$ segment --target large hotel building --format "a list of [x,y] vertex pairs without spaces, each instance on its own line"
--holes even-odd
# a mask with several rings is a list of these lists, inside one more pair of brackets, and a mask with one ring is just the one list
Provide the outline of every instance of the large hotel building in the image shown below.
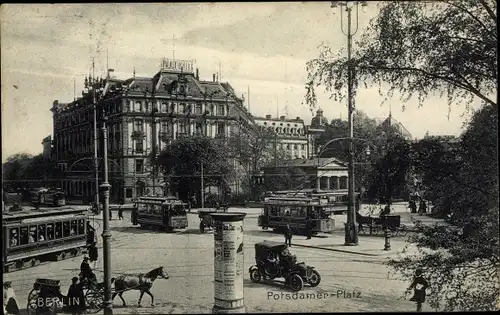
[[[154,142],[158,153],[175,139],[195,135],[205,135],[211,137],[228,137],[238,132],[255,132],[259,126],[271,128],[276,132],[277,145],[288,152],[291,158],[306,158],[312,155],[311,136],[302,119],[273,118],[269,115],[264,118],[253,117],[245,107],[243,97],[238,97],[229,83],[218,82],[215,73],[209,81],[199,79],[198,69],[194,69],[193,62],[164,59],[161,68],[153,77],[135,77],[123,80],[108,77],[104,79],[86,78],[85,87],[81,97],[69,103],[62,103],[55,100],[51,109],[53,115],[52,158],[65,173],[65,177],[59,184],[70,198],[90,202],[96,194],[94,156],[94,110],[96,102],[98,109],[103,109],[107,117],[108,139],[108,155],[109,181],[111,185],[110,198],[111,202],[130,202],[133,198],[152,192],[150,187],[156,187],[155,192],[161,194],[162,181],[159,177],[153,185],[149,160]],[[102,149],[98,147],[98,163],[102,166]],[[99,138],[101,123],[97,123],[97,134]],[[233,191],[238,190],[238,183],[233,183]],[[97,120],[100,121],[101,112],[96,112]]]

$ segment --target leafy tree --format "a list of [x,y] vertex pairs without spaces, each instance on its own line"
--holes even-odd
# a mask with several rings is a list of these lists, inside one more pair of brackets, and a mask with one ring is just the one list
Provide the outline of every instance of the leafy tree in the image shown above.
[[211,185],[215,185],[223,189],[227,189],[228,183],[234,175],[232,166],[229,162],[229,154],[224,139],[217,139],[205,137],[188,137],[175,141],[163,150],[155,161],[164,174],[165,182],[175,189],[179,192],[179,197],[184,200],[190,200],[193,196],[197,196],[197,200],[200,200],[201,188],[201,166],[203,162],[204,182],[205,186]]
[[23,179],[26,175],[26,171],[30,166],[31,162],[32,164],[33,156],[30,154],[24,153],[21,153],[10,156],[4,164],[3,162],[2,176],[4,180],[16,180]]
[[299,168],[289,167],[283,168],[279,167],[277,168],[273,168],[268,171],[264,180],[264,186],[266,191],[272,191],[291,190],[298,189],[298,186],[308,181],[305,171]]
[[[356,43],[350,70],[354,68],[354,88],[363,82],[365,86],[374,83],[381,87],[379,92],[389,98],[397,91],[401,93],[403,104],[412,97],[417,96],[421,104],[428,96],[436,93],[443,97],[446,93],[449,104],[456,103],[471,104],[474,98],[479,98],[484,104],[497,107],[496,99],[492,97],[497,87],[497,33],[496,0],[454,0],[450,1],[390,1],[380,3],[380,13],[371,21],[367,30]],[[319,57],[308,62],[308,77],[306,100],[309,105],[314,106],[316,102],[316,88],[322,84],[336,101],[346,97],[348,65],[347,60],[342,51],[334,54],[329,47],[322,47]],[[385,88],[387,83],[388,89],[386,93],[381,93]]]
[[[465,310],[477,311],[498,309],[499,278],[498,273],[500,266],[499,252],[498,161],[498,113],[496,108],[486,106],[475,114],[468,127],[461,137],[459,149],[453,163],[446,160],[440,164],[449,167],[436,172],[439,176],[431,186],[441,192],[435,203],[449,213],[453,213],[449,221],[450,225],[427,227],[417,224],[417,233],[408,239],[418,245],[419,252],[400,259],[394,259],[389,263],[407,279],[411,278],[416,268],[421,268],[431,284],[429,298],[430,306],[448,311]],[[438,149],[436,155],[443,155]]]
[[385,152],[383,156],[376,161],[371,177],[371,184],[367,194],[369,197],[378,199],[379,203],[385,203],[391,206],[393,197],[399,196],[406,191],[411,162],[410,155],[410,145],[406,140],[394,134],[392,137],[387,138],[386,144],[382,147]]

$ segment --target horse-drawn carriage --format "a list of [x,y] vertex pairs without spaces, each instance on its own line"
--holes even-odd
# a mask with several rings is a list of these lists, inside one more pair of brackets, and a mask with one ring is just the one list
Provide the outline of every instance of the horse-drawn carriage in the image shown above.
[[314,267],[307,265],[303,262],[297,263],[296,256],[290,253],[286,244],[282,243],[266,241],[255,244],[255,255],[256,265],[249,267],[250,278],[252,282],[257,283],[262,280],[273,280],[276,278],[284,278],[286,286],[290,287],[294,291],[299,291],[303,289],[304,284],[308,284],[312,287],[318,286],[321,280],[321,276]]
[[200,228],[200,233],[204,233],[205,232],[205,228],[212,229],[214,225],[213,219],[211,215],[211,214],[223,212],[227,212],[228,206],[226,205],[216,206],[218,207],[214,209],[216,210],[201,210],[197,213],[200,219],[199,230]]
[[407,227],[403,224],[401,224],[401,216],[397,215],[383,215],[379,217],[364,216],[358,215],[357,220],[359,233],[372,235],[383,234],[386,226],[391,233],[395,236],[406,236],[408,232]]
[[32,289],[28,296],[27,310],[29,314],[53,314],[65,311],[70,308],[85,308],[87,313],[96,313],[102,309],[103,301],[102,291],[96,289],[97,286],[89,286],[84,294],[85,301],[81,301],[78,297],[72,297],[65,296],[61,293],[60,280],[46,279],[36,279]]

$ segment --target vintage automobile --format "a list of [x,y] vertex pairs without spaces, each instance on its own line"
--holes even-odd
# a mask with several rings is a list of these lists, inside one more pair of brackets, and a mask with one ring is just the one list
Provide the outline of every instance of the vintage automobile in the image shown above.
[[320,274],[314,267],[306,265],[304,262],[298,263],[295,255],[290,253],[286,244],[277,242],[266,241],[255,244],[255,255],[256,265],[249,267],[250,280],[256,284],[262,280],[273,280],[276,278],[284,278],[286,286],[290,287],[294,291],[299,291],[303,289],[304,284],[308,284],[312,287],[316,287],[320,284],[321,278]]

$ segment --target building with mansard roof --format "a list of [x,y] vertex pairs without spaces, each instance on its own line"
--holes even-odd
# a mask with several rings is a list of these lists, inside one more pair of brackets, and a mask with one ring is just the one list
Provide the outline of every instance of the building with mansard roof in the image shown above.
[[[51,109],[53,116],[53,157],[66,175],[60,186],[67,192],[68,196],[88,202],[92,201],[96,192],[94,166],[94,114],[99,118],[104,110],[107,117],[108,138],[109,180],[111,185],[110,198],[111,202],[129,202],[134,198],[147,193],[162,194],[162,181],[157,178],[153,184],[149,159],[155,146],[158,153],[173,140],[192,135],[205,135],[211,137],[227,137],[239,131],[252,132],[256,127],[254,119],[244,106],[242,97],[238,97],[229,83],[219,82],[214,74],[210,80],[200,79],[198,69],[194,69],[192,61],[169,60],[164,59],[161,68],[153,77],[134,77],[124,80],[109,77],[102,79],[87,77],[82,96],[70,103],[61,103],[55,100]],[[232,191],[238,191],[238,183],[234,183]],[[102,148],[98,148],[98,156],[102,157]],[[97,101],[100,106],[93,112]],[[98,129],[97,138],[102,133]]]
[[304,122],[300,117],[293,118],[286,118],[286,116],[274,117],[271,115],[267,115],[264,117],[255,117],[254,120],[257,126],[268,130],[275,134],[275,140],[269,143],[278,150],[284,153],[289,158],[308,158],[311,151],[310,145],[311,143],[309,134],[307,132],[307,127]]

